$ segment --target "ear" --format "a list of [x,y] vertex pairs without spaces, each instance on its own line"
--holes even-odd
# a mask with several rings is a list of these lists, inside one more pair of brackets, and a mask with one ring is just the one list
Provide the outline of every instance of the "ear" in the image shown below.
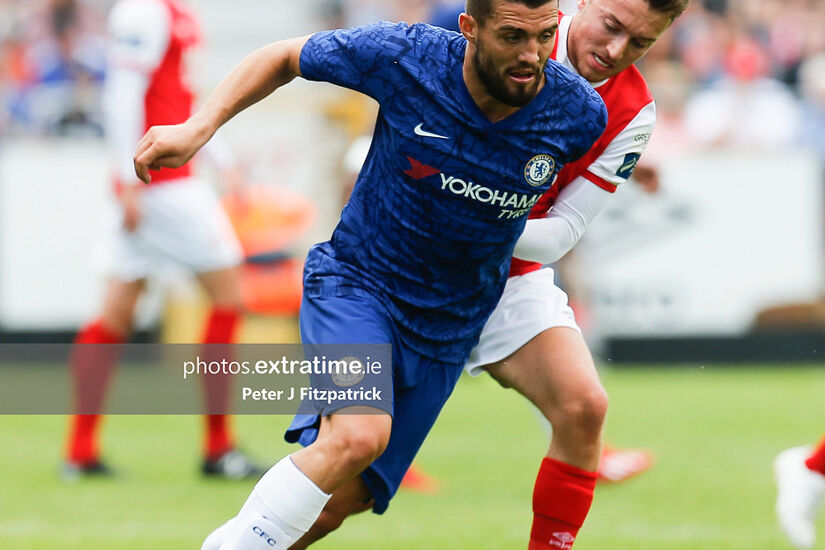
[[461,13],[459,17],[459,28],[464,37],[469,41],[467,42],[475,43],[478,29],[477,21],[473,17],[466,13]]

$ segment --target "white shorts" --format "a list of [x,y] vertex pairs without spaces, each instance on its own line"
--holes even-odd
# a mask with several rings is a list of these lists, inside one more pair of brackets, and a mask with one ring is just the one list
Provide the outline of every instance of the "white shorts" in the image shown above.
[[551,268],[546,267],[523,275],[508,278],[502,297],[484,327],[478,343],[473,349],[464,370],[472,376],[477,376],[483,371],[482,367],[499,361],[511,355],[537,335],[547,329],[557,327],[568,327],[580,332],[573,311],[569,306],[567,294],[554,284],[554,272]]
[[112,226],[101,250],[101,260],[106,274],[124,282],[142,279],[165,266],[183,267],[197,273],[212,271],[239,265],[242,258],[241,249],[232,227],[212,187],[204,181],[196,178],[187,178],[146,187],[141,194],[141,218],[138,228],[132,233],[122,227],[123,212],[118,202],[109,217],[109,222]]

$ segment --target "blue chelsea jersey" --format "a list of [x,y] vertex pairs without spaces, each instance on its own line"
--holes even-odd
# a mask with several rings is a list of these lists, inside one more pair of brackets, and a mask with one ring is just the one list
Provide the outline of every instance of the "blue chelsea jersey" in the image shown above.
[[523,230],[531,207],[552,184],[563,165],[582,156],[604,130],[607,114],[599,95],[582,79],[551,60],[545,69],[546,85],[529,104],[498,123],[491,123],[472,99],[463,80],[462,65],[467,42],[462,35],[423,24],[411,25],[382,22],[364,27],[313,34],[301,52],[300,67],[305,79],[326,81],[370,95],[381,104],[372,145],[353,192],[330,241],[314,246],[305,265],[304,290],[308,296],[367,294],[378,297],[396,324],[403,342],[417,352],[446,363],[463,365],[503,290],[515,242]]

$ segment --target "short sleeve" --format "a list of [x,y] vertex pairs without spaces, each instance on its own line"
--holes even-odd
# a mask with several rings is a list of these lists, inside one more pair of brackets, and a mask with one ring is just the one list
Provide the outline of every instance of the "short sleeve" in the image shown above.
[[300,66],[302,75],[309,80],[325,81],[367,94],[380,102],[392,94],[397,71],[393,69],[400,59],[415,49],[415,29],[403,23],[380,22],[362,27],[316,33],[306,43],[301,53]]
[[164,56],[170,40],[171,17],[167,7],[157,0],[124,0],[117,3],[110,14],[108,23],[110,44],[109,49],[109,62],[114,67],[149,73],[159,66]]
[[613,138],[604,151],[588,168],[585,177],[604,188],[610,190],[627,181],[633,173],[637,163],[646,147],[654,127],[656,118],[655,103],[650,102],[628,123],[626,127]]

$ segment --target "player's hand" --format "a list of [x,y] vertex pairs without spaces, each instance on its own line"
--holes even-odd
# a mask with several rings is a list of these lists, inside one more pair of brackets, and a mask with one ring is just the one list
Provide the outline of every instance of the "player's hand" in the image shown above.
[[134,185],[126,185],[121,189],[120,198],[121,204],[123,208],[123,226],[126,231],[131,232],[135,231],[140,223],[141,215],[141,208],[140,199],[142,191],[140,184]]
[[146,133],[138,144],[133,160],[136,174],[143,182],[148,183],[152,180],[148,170],[158,170],[163,167],[176,168],[188,162],[208,139],[209,135],[190,121],[181,124],[168,126],[154,126]]

